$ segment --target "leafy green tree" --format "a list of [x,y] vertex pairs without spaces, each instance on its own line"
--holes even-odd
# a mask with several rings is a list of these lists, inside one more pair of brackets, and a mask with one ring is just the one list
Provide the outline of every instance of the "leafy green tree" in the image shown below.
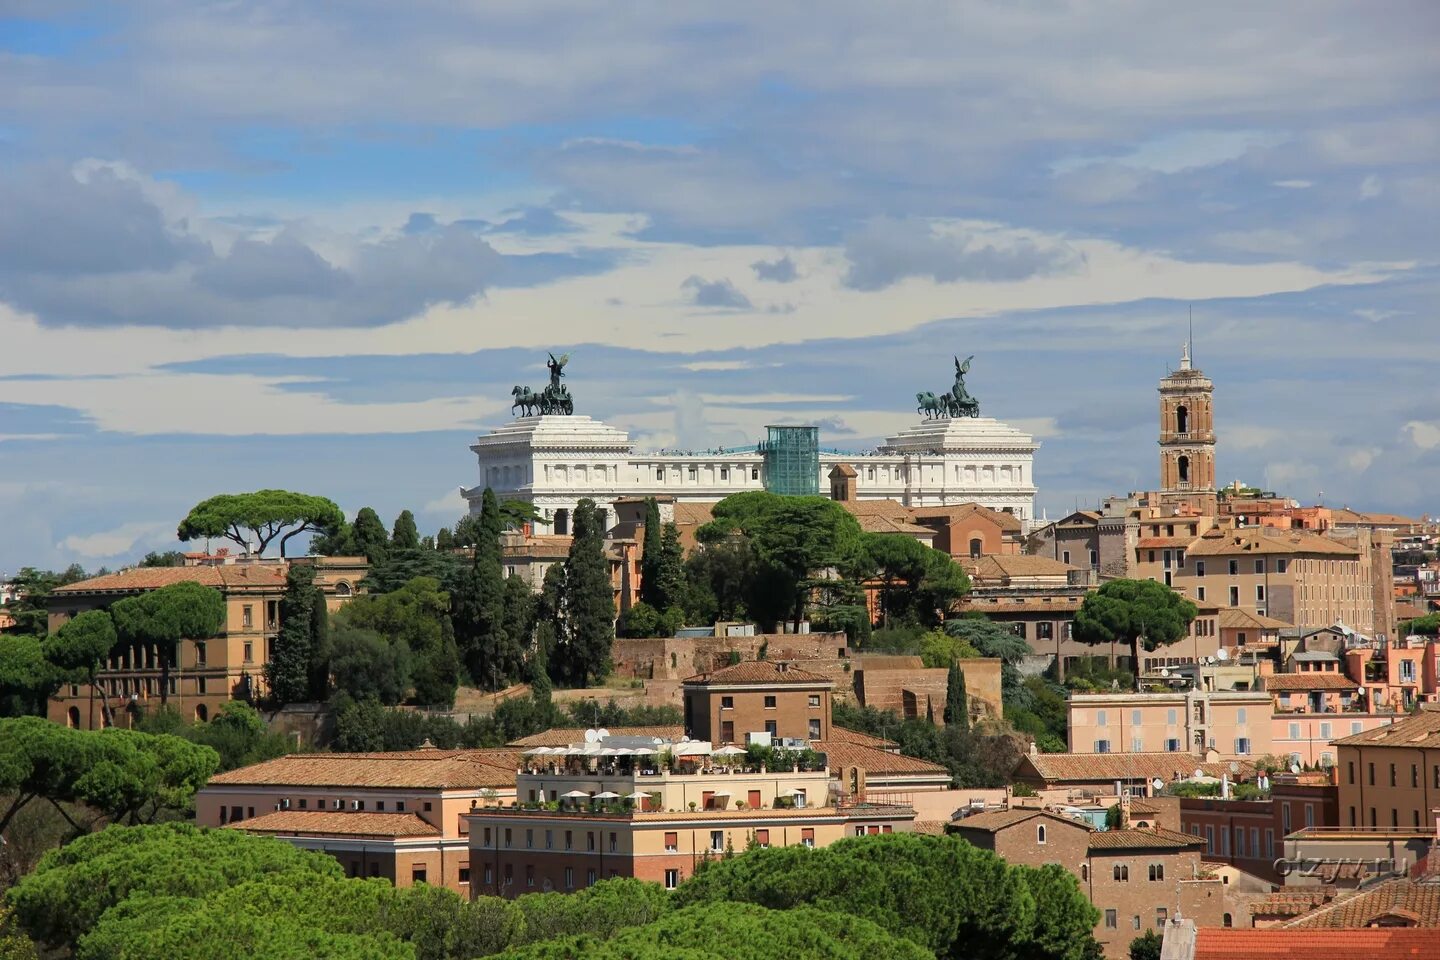
[[0,900],[0,960],[39,960],[39,953],[35,945],[14,920],[10,909]]
[[274,643],[273,652],[264,669],[271,696],[281,704],[307,701],[311,693],[311,673],[315,644],[324,642],[324,634],[315,635],[315,605],[324,606],[325,601],[322,593],[314,586],[315,568],[311,565],[294,563],[289,565],[285,593],[280,603],[280,631]]
[[1012,706],[1029,707],[1028,695],[1024,687],[1019,665],[1034,652],[1025,640],[1017,636],[1006,626],[985,619],[962,618],[946,621],[944,629],[947,634],[967,643],[983,657],[997,658],[1002,661],[1002,699],[1007,709]]
[[1399,624],[1396,632],[1398,637],[1403,637],[1411,635],[1430,636],[1435,636],[1440,633],[1440,611],[1420,617],[1404,621]]
[[243,701],[230,701],[223,704],[208,722],[187,723],[172,706],[159,710],[143,719],[138,729],[145,733],[174,735],[210,748],[218,754],[221,771],[232,770],[296,752],[299,748],[293,738],[282,733],[270,733],[259,711]]
[[1037,956],[1065,960],[1087,960],[1098,953],[1092,931],[1100,919],[1100,913],[1092,904],[1071,873],[1059,864],[1050,863],[1038,868],[1016,864],[1011,869],[1023,883],[1036,906],[1034,920],[1025,941],[1014,945],[1013,955],[1019,957]]
[[0,717],[16,717],[45,715],[47,701],[59,688],[64,675],[45,657],[42,642],[34,636],[19,634],[0,634]]
[[1163,938],[1153,930],[1147,930],[1145,933],[1131,941],[1129,948],[1129,960],[1160,960],[1163,942]]
[[15,624],[10,633],[43,639],[48,634],[48,602],[53,589],[86,579],[86,572],[77,565],[73,565],[60,574],[31,567],[23,567],[11,580],[18,597],[4,606],[4,610],[14,618]]
[[340,702],[335,712],[335,727],[331,745],[335,750],[343,752],[378,752],[385,750],[385,732],[387,720],[387,713],[383,705],[372,697],[357,702],[342,694]]
[[981,656],[980,652],[967,640],[942,630],[930,630],[920,636],[917,644],[905,643],[900,645],[900,650],[909,651],[917,647],[920,655],[925,666],[931,668],[947,667],[953,661],[960,659],[969,659]]
[[278,539],[282,558],[290,539],[305,532],[331,532],[344,523],[344,515],[334,502],[324,497],[281,490],[268,489],[242,494],[223,494],[212,497],[194,506],[178,527],[177,538],[183,542],[198,538],[224,538],[234,542],[246,551],[254,549],[257,554],[263,554],[270,544]]
[[390,593],[417,577],[427,577],[448,585],[457,583],[465,568],[460,557],[452,553],[444,553],[431,549],[420,548],[403,550],[387,547],[384,553],[370,568],[362,583],[365,589],[373,593]]
[[683,611],[686,593],[686,577],[683,551],[677,526],[673,523],[667,523],[662,528],[656,575],[656,598],[659,602],[658,609],[668,612],[672,610]]
[[385,704],[392,705],[403,702],[409,694],[412,684],[412,653],[407,643],[399,639],[388,639],[374,630],[360,627],[341,621],[333,628],[329,642],[330,667],[335,689],[357,699],[373,698]]
[[402,642],[410,649],[415,702],[424,705],[452,705],[458,684],[460,664],[450,618],[450,599],[437,580],[419,577],[390,593],[355,596],[333,618],[337,624],[373,631],[393,642]]
[[483,496],[472,565],[456,579],[456,587],[452,597],[452,618],[462,659],[473,683],[491,689],[500,689],[518,676],[523,662],[524,648],[522,638],[510,639],[505,628],[506,614],[505,605],[506,595],[500,541],[502,523],[498,502],[492,490],[486,487]]
[[398,550],[415,550],[420,549],[420,538],[414,515],[410,510],[404,509],[398,516],[394,524],[391,539],[391,547]]
[[184,567],[185,559],[184,553],[177,551],[156,552],[152,551],[145,555],[140,564],[141,567]]
[[949,666],[947,677],[947,700],[943,719],[947,726],[953,725],[962,730],[968,731],[970,726],[967,694],[964,674],[960,667],[958,660],[952,660]]
[[508,642],[515,650],[517,656],[523,660],[532,648],[534,636],[538,600],[523,577],[511,576],[504,580],[504,622],[503,627]]
[[152,818],[163,808],[184,810],[193,800],[194,794],[216,770],[219,760],[213,750],[174,736],[156,736],[124,729],[92,731],[65,728],[35,716],[0,720],[0,796],[9,797],[9,805],[0,816],[0,834],[20,811],[35,800],[50,802],[78,832],[84,829],[64,808],[62,803],[84,803],[115,821],[126,817],[132,821]]
[[441,527],[437,532],[434,539],[435,545],[435,549],[443,551],[449,551],[456,547],[453,531],[448,527]]
[[454,546],[459,547],[472,546],[478,541],[480,530],[480,516],[472,512],[462,517],[457,523],[454,529]]
[[72,950],[111,908],[137,896],[204,898],[240,884],[272,875],[298,873],[313,881],[344,876],[339,863],[327,854],[303,851],[282,840],[252,835],[242,831],[201,829],[181,822],[149,826],[111,828],[80,838],[46,855],[37,868],[6,895],[17,918],[32,938],[53,948]]
[[217,636],[226,626],[226,605],[221,592],[193,581],[181,581],[152,591],[119,600],[112,605],[110,612],[121,640],[135,646],[155,645],[160,665],[160,697],[162,706],[168,702],[170,670],[176,659],[177,645],[182,639],[203,640]]
[[748,541],[736,536],[726,536],[703,544],[690,555],[684,564],[687,581],[686,612],[688,621],[694,623],[742,620],[747,616],[749,598],[755,593],[753,581],[757,574],[758,562]]
[[655,608],[641,599],[621,615],[617,622],[616,631],[619,636],[629,638],[645,638],[663,636],[663,621],[661,615]]
[[1198,611],[1194,604],[1166,585],[1150,580],[1117,579],[1108,582],[1086,597],[1076,614],[1074,624],[1074,638],[1083,643],[1094,645],[1124,643],[1130,647],[1130,664],[1138,690],[1141,665],[1140,650],[1152,651],[1174,643],[1188,635],[1189,628]]
[[527,525],[547,525],[539,510],[531,502],[511,499],[499,504],[501,523],[502,529],[507,530],[519,529]]
[[603,515],[589,498],[579,500],[574,516],[574,535],[566,562],[562,614],[563,629],[551,661],[552,670],[574,686],[585,687],[602,679],[610,670],[615,617],[614,592],[611,581],[609,563],[604,554]]
[[74,678],[83,679],[89,686],[89,718],[87,726],[94,728],[94,700],[96,675],[118,642],[117,633],[110,613],[105,610],[91,610],[79,614],[62,625],[57,632],[45,641],[42,648],[45,656],[55,667]]
[[375,510],[367,506],[360,508],[351,526],[349,542],[346,544],[348,552],[352,551],[357,555],[364,555],[372,565],[380,563],[388,554],[390,545],[388,532]]
[[885,628],[890,628],[892,614],[897,612],[908,619],[914,615],[914,594],[925,575],[926,552],[931,549],[910,536],[895,534],[862,534],[862,542],[866,556],[881,583],[880,595],[881,621]]

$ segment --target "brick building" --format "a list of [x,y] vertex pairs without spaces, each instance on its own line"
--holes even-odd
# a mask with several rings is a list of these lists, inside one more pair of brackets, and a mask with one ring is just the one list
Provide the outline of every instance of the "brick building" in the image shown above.
[[277,837],[302,848],[324,852],[337,858],[350,876],[385,877],[400,887],[421,881],[469,894],[469,852],[464,815],[475,806],[514,801],[519,750],[444,750],[432,749],[376,754],[296,754],[215,775],[196,796],[196,823],[201,826],[234,828]]
[[1127,958],[1130,941],[1148,929],[1162,930],[1173,911],[1218,926],[1223,914],[1223,885],[1219,879],[1203,877],[1199,855],[1201,840],[1163,828],[1097,831],[1084,821],[1037,809],[1015,808],[969,816],[952,822],[946,830],[1011,862],[1035,866],[1056,863],[1073,873],[1101,916],[1094,933],[1109,958]]
[[1421,828],[1435,826],[1440,805],[1440,711],[1425,703],[1417,713],[1388,725],[1334,741],[1338,756],[1340,823],[1350,827]]
[[751,734],[760,733],[774,740],[824,740],[828,735],[834,682],[827,677],[801,669],[787,662],[757,661],[745,662],[688,678],[684,683],[685,729],[697,739],[723,744],[746,743]]
[[1244,800],[1209,798],[1180,798],[1180,831],[1204,840],[1203,859],[1209,863],[1224,863],[1273,883],[1283,882],[1283,877],[1276,868],[1276,860],[1284,855],[1284,840],[1294,831],[1309,828],[1330,828],[1338,826],[1338,791],[1329,774],[1319,772],[1271,776],[1271,794],[1268,799]]

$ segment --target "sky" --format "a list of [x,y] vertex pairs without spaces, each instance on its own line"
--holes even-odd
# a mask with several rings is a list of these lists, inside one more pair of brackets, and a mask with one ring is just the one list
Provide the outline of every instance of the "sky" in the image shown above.
[[826,446],[864,450],[914,421],[914,393],[949,386],[952,355],[976,355],[967,381],[984,412],[1036,435],[1037,508],[1052,516],[1158,482],[1156,382],[1177,362],[1193,316],[1195,362],[1215,381],[1219,476],[1323,503],[1416,515],[1440,513],[1440,92],[1440,7],[1429,0],[1164,3],[1022,0],[881,4],[494,2],[0,0],[0,568],[118,565],[167,547],[188,507],[211,494],[280,486],[329,496],[346,509],[413,510],[427,533],[461,516],[460,487],[478,482],[472,437],[508,420],[511,387],[543,382],[546,350],[572,354],[566,377],[578,410],[628,430],[640,449],[753,443],[767,423],[818,422]]

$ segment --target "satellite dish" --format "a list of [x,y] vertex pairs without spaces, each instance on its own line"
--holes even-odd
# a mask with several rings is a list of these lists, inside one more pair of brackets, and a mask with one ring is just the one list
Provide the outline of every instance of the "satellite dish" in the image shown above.
[[584,738],[586,743],[593,743],[597,741],[598,737],[597,731],[593,729],[588,729],[585,731]]
[[1216,662],[1214,657],[1207,655],[1204,659],[1204,663],[1207,665],[1212,665]]
[[1164,785],[1163,781],[1159,778],[1154,778],[1151,783],[1153,790],[1159,791],[1163,789]]
[[1170,671],[1167,666],[1167,668],[1162,668],[1160,672],[1162,677],[1166,677],[1167,678],[1171,675]]
[[597,738],[607,738],[611,735],[607,728],[601,728],[596,731]]
[[1192,778],[1198,779],[1205,775],[1201,768],[1197,768],[1193,771]]
[[1298,774],[1301,770],[1300,763],[1291,761],[1293,762],[1290,765],[1289,769],[1292,774]]
[[1223,648],[1218,648],[1216,654],[1216,659],[1221,662],[1228,660],[1229,656],[1228,652]]

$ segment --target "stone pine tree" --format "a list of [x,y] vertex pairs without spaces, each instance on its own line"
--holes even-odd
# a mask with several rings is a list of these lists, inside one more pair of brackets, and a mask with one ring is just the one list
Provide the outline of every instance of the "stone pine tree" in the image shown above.
[[315,568],[308,564],[291,564],[287,573],[286,591],[280,603],[280,631],[275,641],[272,655],[263,669],[272,697],[281,704],[308,701],[311,691],[312,654],[315,644],[315,605],[318,599],[322,607],[324,598],[318,598],[314,584]]
[[565,567],[564,618],[565,630],[557,655],[559,674],[575,686],[584,687],[603,678],[609,672],[611,648],[614,638],[615,606],[608,561],[605,556],[602,514],[590,499],[581,499],[575,511],[575,532]]
[[1083,643],[1094,645],[1122,643],[1129,647],[1131,669],[1134,674],[1136,690],[1140,686],[1141,650],[1151,651],[1174,643],[1188,635],[1190,625],[1198,613],[1197,606],[1168,586],[1152,580],[1116,579],[1106,583],[1085,598],[1075,617],[1074,638]]
[[87,680],[89,694],[89,711],[88,728],[95,729],[94,714],[96,675],[117,643],[117,633],[110,613],[104,610],[91,610],[79,614],[62,625],[57,632],[43,642],[43,653],[46,659],[64,672]]
[[946,726],[954,726],[964,731],[969,731],[968,698],[964,674],[957,660],[951,659],[947,677],[947,700],[943,718]]
[[391,538],[391,546],[397,550],[414,550],[420,548],[420,539],[414,515],[410,510],[406,509],[401,512],[394,523]]
[[659,597],[661,586],[660,578],[662,526],[658,504],[655,498],[647,498],[645,506],[644,527],[640,568],[641,580],[638,599],[658,611],[664,608]]
[[179,642],[183,639],[195,641],[208,639],[220,633],[226,626],[226,605],[221,592],[193,581],[183,581],[142,594],[117,601],[110,610],[120,640],[133,646],[155,645],[160,665],[160,698],[162,707],[168,703],[170,672],[177,657]]

